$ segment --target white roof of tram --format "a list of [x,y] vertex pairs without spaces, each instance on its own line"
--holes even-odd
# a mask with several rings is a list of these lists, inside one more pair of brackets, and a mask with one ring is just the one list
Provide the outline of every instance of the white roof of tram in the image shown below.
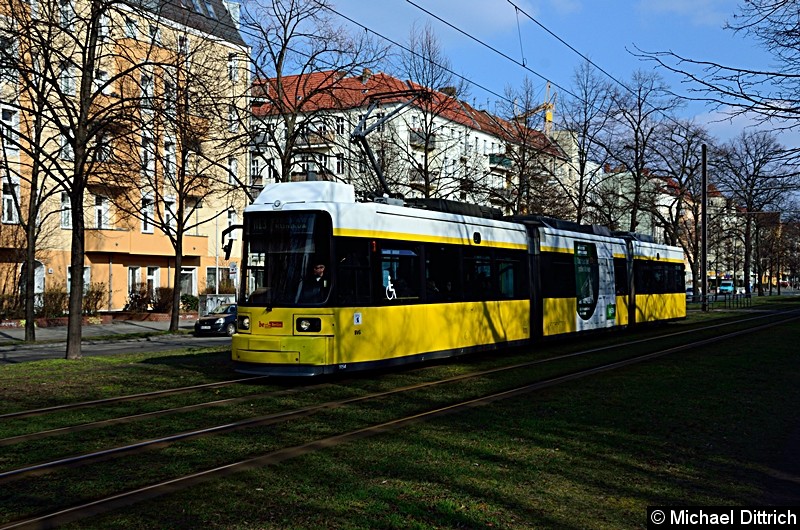
[[[322,181],[269,184],[253,203],[245,209],[245,213],[309,210],[327,210],[333,217],[335,234],[369,237],[389,237],[413,240],[476,244],[483,242],[488,246],[503,246],[511,248],[527,248],[527,235],[522,225],[497,220],[374,202],[356,202],[354,187],[348,184]],[[477,235],[481,236],[475,241]]]

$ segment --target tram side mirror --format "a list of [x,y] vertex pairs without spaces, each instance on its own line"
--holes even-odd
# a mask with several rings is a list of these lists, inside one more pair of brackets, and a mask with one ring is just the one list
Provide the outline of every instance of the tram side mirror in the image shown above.
[[232,248],[233,242],[232,238],[227,237],[229,233],[235,230],[243,228],[243,225],[239,224],[235,224],[237,225],[232,225],[226,228],[222,231],[222,239],[226,241],[222,248],[224,252],[224,259],[229,261]]

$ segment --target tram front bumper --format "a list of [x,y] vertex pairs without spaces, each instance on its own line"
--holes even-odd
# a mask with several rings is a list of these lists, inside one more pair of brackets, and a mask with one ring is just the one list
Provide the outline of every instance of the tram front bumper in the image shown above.
[[237,334],[233,336],[232,353],[232,361],[237,362],[260,364],[302,364],[323,365],[328,363],[329,355],[331,348],[332,338],[323,336],[312,337],[304,336],[267,337],[251,336],[244,334]]

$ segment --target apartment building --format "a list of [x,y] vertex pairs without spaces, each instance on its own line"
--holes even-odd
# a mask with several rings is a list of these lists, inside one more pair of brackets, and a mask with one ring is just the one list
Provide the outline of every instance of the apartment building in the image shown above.
[[[331,71],[255,81],[252,97],[252,125],[255,141],[251,146],[250,184],[256,188],[272,182],[313,179],[335,180],[353,183],[362,194],[386,195],[372,163],[362,148],[351,141],[354,131],[363,132],[373,156],[390,192],[407,198],[432,197],[461,200],[498,207],[509,213],[521,211],[518,199],[523,175],[530,179],[531,172],[551,178],[564,159],[562,150],[542,133],[501,118],[458,99],[452,89],[433,90],[380,72],[365,71],[351,76]],[[518,152],[526,148],[538,162],[537,168],[528,167],[521,171]]]
[[[26,247],[36,245],[36,292],[69,288],[71,238],[75,229],[84,232],[85,250],[83,273],[85,285],[101,286],[106,292],[101,309],[123,310],[132,291],[143,284],[151,294],[157,287],[175,287],[174,275],[178,266],[180,292],[194,295],[228,289],[237,277],[236,262],[224,260],[222,230],[235,223],[248,198],[241,183],[246,180],[247,154],[243,121],[249,110],[249,50],[238,29],[238,4],[221,0],[144,0],[140,2],[95,2],[83,0],[2,0],[0,7],[0,110],[2,114],[2,221],[0,225],[0,271],[6,298],[18,294]],[[73,209],[82,208],[84,226],[75,227]],[[182,248],[181,259],[176,261],[176,248]]]

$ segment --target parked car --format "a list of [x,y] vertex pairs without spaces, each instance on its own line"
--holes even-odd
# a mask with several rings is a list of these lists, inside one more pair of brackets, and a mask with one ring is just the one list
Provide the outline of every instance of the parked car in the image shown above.
[[733,280],[722,280],[719,285],[718,292],[720,294],[732,294],[735,292],[735,288]]
[[195,335],[212,334],[223,334],[231,336],[236,332],[237,308],[236,304],[224,304],[219,306],[205,316],[201,317],[196,321],[194,329]]

